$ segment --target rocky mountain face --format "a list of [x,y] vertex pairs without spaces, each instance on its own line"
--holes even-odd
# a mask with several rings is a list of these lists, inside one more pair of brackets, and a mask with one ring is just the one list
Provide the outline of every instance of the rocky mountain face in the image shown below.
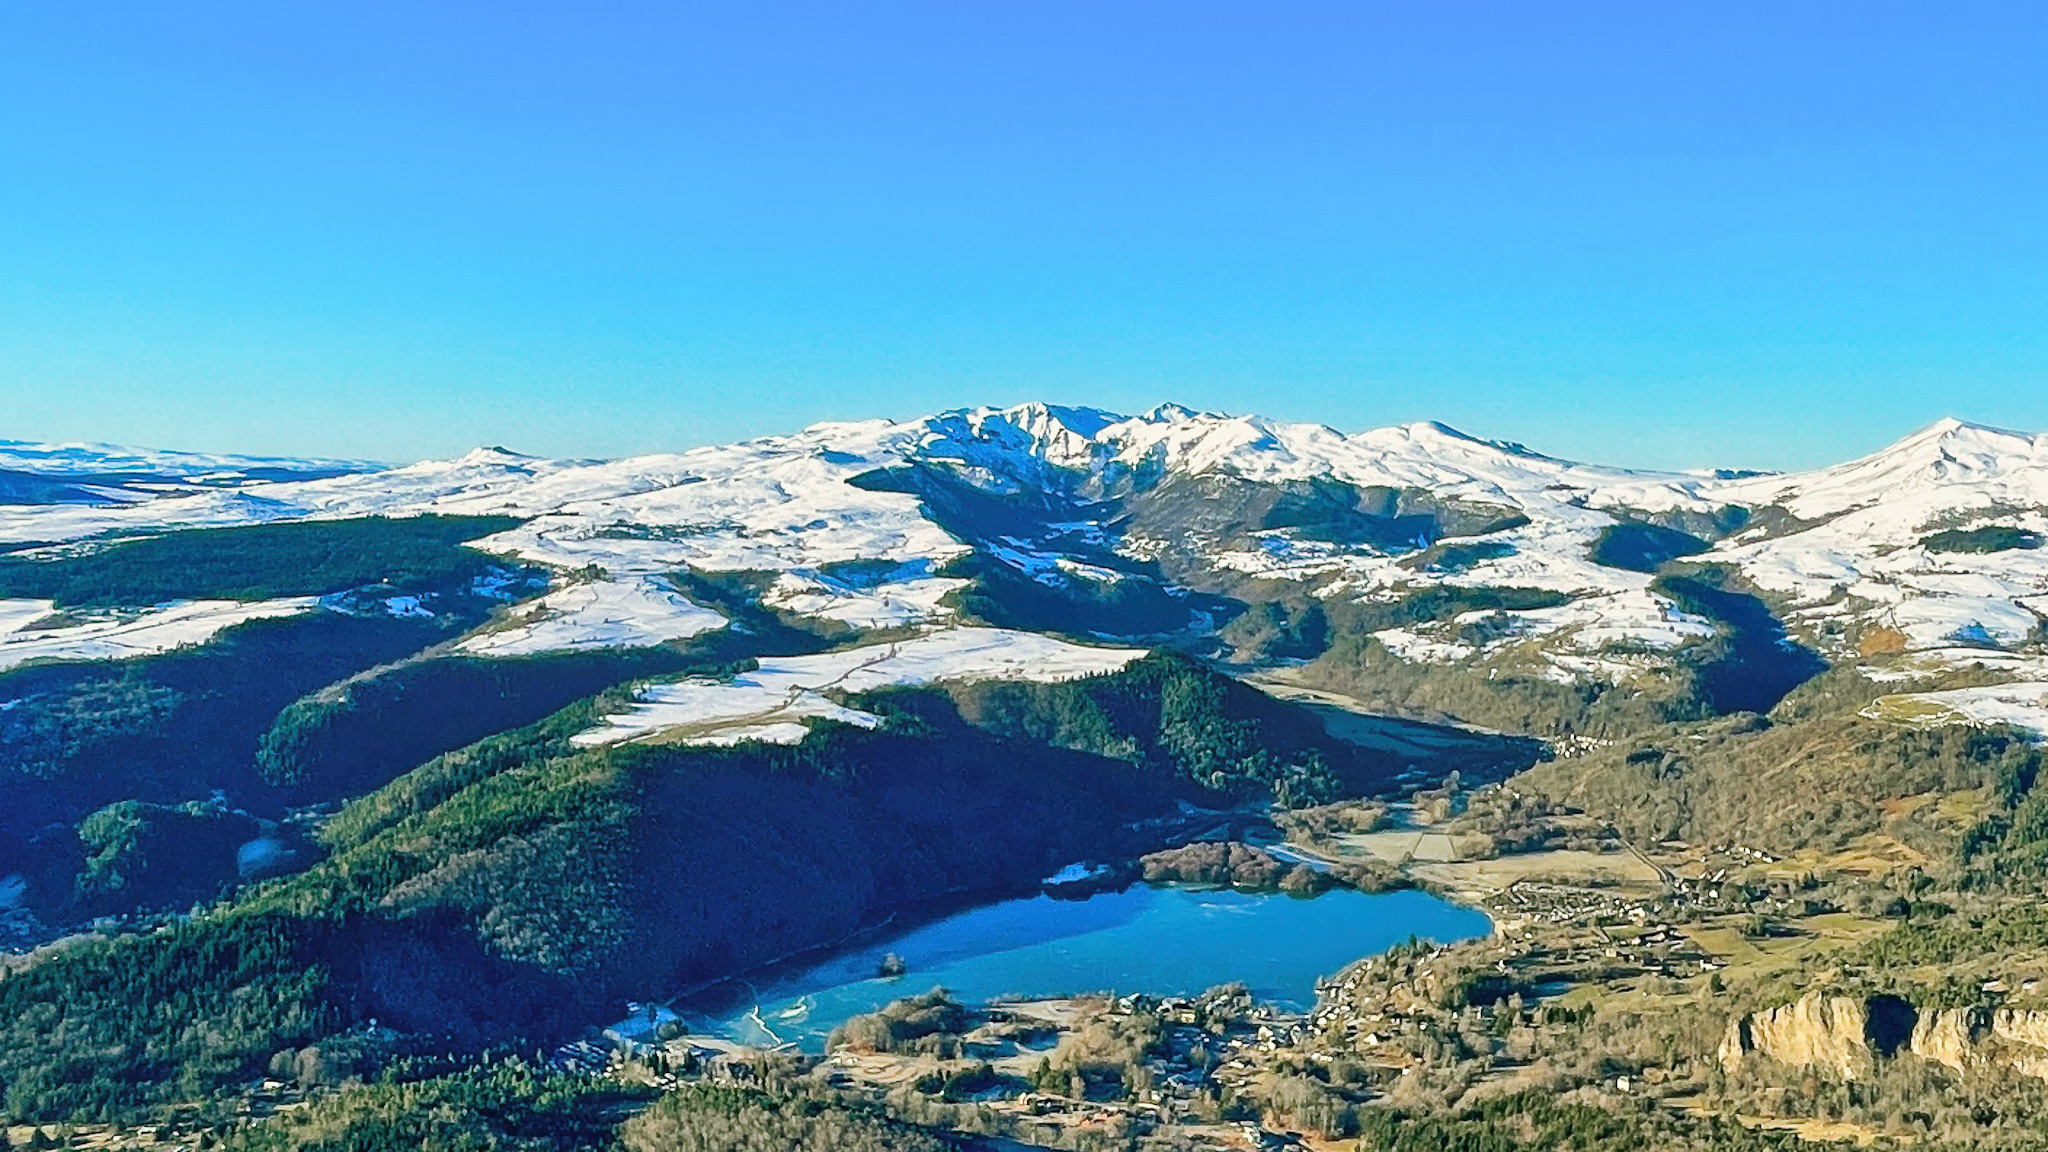
[[1762,1057],[1788,1066],[1818,1068],[1846,1081],[1870,1077],[1881,1061],[1905,1055],[1936,1062],[1959,1072],[1997,1067],[2048,1081],[2048,1011],[2004,1008],[1918,1008],[1894,996],[1833,996],[1813,990],[1791,1003],[1731,1018],[1717,1055],[1726,1072],[1737,1074],[1751,1061]]

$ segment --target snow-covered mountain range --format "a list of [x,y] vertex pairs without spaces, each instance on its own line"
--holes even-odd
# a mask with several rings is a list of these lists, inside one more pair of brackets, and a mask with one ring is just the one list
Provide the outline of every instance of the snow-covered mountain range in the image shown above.
[[266,482],[308,479],[373,470],[380,466],[366,462],[293,458],[251,457],[167,451],[94,443],[45,444],[0,439],[0,503],[104,505],[151,499],[172,494]]
[[1544,606],[1483,612],[1375,634],[1389,650],[1413,662],[1485,662],[1510,649],[1539,656],[1555,678],[1615,677],[1714,631],[1654,588],[1652,570],[1678,555],[1725,566],[1774,605],[1795,637],[1834,660],[1872,660],[1885,673],[1989,659],[2033,676],[2048,590],[2048,437],[1945,420],[1863,459],[1805,474],[1659,473],[1574,463],[1427,422],[1356,433],[1164,406],[1138,416],[1033,404],[949,412],[917,420],[817,424],[792,435],[623,460],[544,460],[494,448],[393,469],[336,461],[258,460],[0,442],[0,475],[34,476],[41,486],[1,494],[0,547],[51,545],[170,529],[370,515],[511,514],[526,522],[479,544],[564,573],[558,588],[465,643],[472,651],[508,655],[587,645],[652,643],[722,626],[723,618],[668,582],[676,570],[758,573],[769,606],[858,628],[917,626],[949,618],[953,595],[978,577],[1081,592],[1119,590],[1118,602],[1148,605],[1145,624],[1088,630],[1128,636],[1210,627],[1206,596],[1253,600],[1287,589],[1322,600],[1394,599],[1434,586],[1547,590]]

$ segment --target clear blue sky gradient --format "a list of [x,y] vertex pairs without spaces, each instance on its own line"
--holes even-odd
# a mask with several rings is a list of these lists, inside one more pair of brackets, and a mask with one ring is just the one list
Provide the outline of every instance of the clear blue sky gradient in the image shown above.
[[1136,411],[1161,401],[1359,428],[1430,417],[1562,455],[1644,466],[1804,467],[1860,454],[1945,414],[2039,430],[2048,418],[2048,5],[1847,3],[1004,2],[782,4],[62,3],[0,7],[0,436],[410,459],[490,443],[559,456],[674,449],[850,418],[1038,398]]

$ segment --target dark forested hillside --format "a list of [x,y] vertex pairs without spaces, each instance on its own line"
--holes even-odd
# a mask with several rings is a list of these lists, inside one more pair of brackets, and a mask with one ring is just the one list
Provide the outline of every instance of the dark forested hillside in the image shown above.
[[[122,660],[34,662],[0,674],[0,877],[20,873],[30,885],[25,898],[49,916],[125,910],[216,889],[237,877],[234,851],[208,853],[213,866],[178,886],[75,884],[71,867],[100,850],[79,845],[77,823],[89,813],[120,801],[172,806],[225,796],[231,805],[274,818],[291,805],[339,798],[381,782],[419,756],[370,778],[364,772],[328,778],[259,771],[259,746],[292,701],[373,667],[404,659],[481,623],[509,596],[544,588],[546,575],[475,552],[462,542],[517,522],[501,517],[421,517],[407,520],[343,520],[170,533],[53,559],[0,561],[0,596],[45,596],[89,611],[140,606],[175,597],[259,597],[343,593],[327,607],[239,624],[196,646]],[[570,696],[545,699],[536,715],[593,690],[588,675],[569,683]]]
[[593,721],[593,703],[429,762],[346,809],[327,833],[334,855],[305,873],[257,887],[234,905],[172,932],[61,950],[0,983],[0,1018],[40,1029],[68,986],[106,989],[105,998],[68,1001],[65,1031],[43,1037],[0,1035],[0,1071],[22,1116],[207,1089],[258,1068],[277,1048],[368,1019],[465,1044],[546,1037],[585,1025],[625,997],[673,992],[842,938],[885,915],[963,894],[1015,890],[1073,860],[1132,852],[1157,842],[1134,823],[1174,814],[1177,799],[1222,803],[1292,792],[1320,796],[1373,783],[1374,766],[1331,741],[1311,717],[1177,657],[1163,656],[1053,692],[964,692],[971,709],[941,690],[893,690],[857,700],[886,719],[879,731],[824,725],[801,744],[700,748],[661,744],[578,750],[565,739]]
[[521,521],[507,517],[428,516],[395,519],[378,517],[178,531],[104,546],[53,559],[0,558],[0,598],[50,599],[62,607],[143,606],[176,599],[262,599],[330,593],[373,583],[409,587],[442,586],[483,575],[493,562],[484,554],[459,547],[463,543],[513,527]]

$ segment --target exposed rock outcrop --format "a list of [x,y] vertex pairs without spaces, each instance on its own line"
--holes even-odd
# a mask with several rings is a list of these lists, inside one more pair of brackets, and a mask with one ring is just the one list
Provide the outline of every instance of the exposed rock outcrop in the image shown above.
[[1960,1071],[1990,1066],[2003,1067],[2048,1081],[2048,1012],[2005,1009],[1954,1008],[1924,1012],[1915,1027],[1910,1046],[1914,1054]]
[[1811,991],[1794,1002],[1733,1019],[1718,1051],[1723,1066],[1734,1072],[1753,1052],[1787,1065],[1823,1068],[1846,1080],[1867,1076],[1877,1056],[1893,1054],[1908,1038],[1914,1026],[1914,1013],[1909,1004],[1892,997],[1825,996]]
[[1906,1052],[1960,1071],[1997,1067],[2048,1080],[2048,1011],[1970,1008],[1920,1010],[1894,996],[1827,996],[1811,991],[1792,1003],[1732,1018],[1717,1053],[1721,1065],[1733,1074],[1758,1056],[1791,1066],[1824,1069],[1843,1079],[1867,1078],[1879,1059]]

